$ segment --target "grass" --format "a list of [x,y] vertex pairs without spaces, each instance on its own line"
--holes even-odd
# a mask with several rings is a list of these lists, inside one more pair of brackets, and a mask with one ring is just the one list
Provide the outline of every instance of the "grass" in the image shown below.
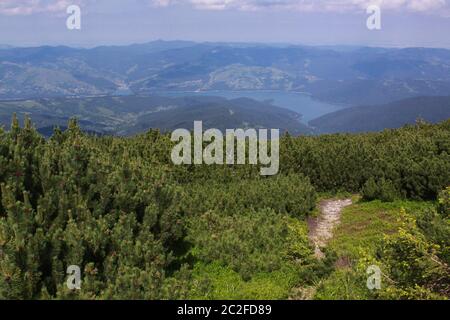
[[[245,227],[235,240],[241,244],[246,240],[248,247],[252,247],[251,251],[240,251],[239,255],[228,255],[214,261],[210,261],[199,256],[193,261],[193,271],[192,275],[194,284],[189,293],[189,299],[200,300],[280,300],[289,298],[293,289],[303,284],[303,279],[310,280],[314,274],[317,262],[313,257],[313,251],[309,244],[307,236],[307,226],[306,221],[291,217],[285,219],[280,215],[275,215],[276,219],[265,223],[274,223],[279,219],[279,228],[275,230],[278,234],[269,228],[263,232],[254,232],[250,235],[251,241],[243,233],[252,232],[253,228],[261,229],[261,226],[256,225],[249,227]],[[233,241],[221,242],[222,246],[217,247],[217,251],[227,247],[227,252],[232,252],[231,247],[238,245]],[[275,247],[264,249],[262,244],[276,238]],[[262,264],[268,265],[270,261],[276,262],[272,268],[256,268]],[[237,222],[244,226],[248,223],[239,215]],[[191,249],[193,256],[198,256],[194,252],[201,248],[195,247]],[[252,268],[246,268],[242,273],[244,264],[250,264]],[[259,256],[255,256],[258,250],[266,250]],[[256,248],[252,242],[259,237]],[[229,231],[228,226],[221,226],[224,228]]]
[[314,298],[316,300],[367,300],[369,296],[369,292],[365,285],[364,279],[362,279],[349,269],[338,269],[331,274],[328,278],[321,282]]
[[377,244],[385,235],[395,233],[399,225],[399,217],[401,208],[403,208],[408,212],[416,212],[424,209],[433,207],[434,202],[397,201],[386,203],[380,201],[364,202],[358,201],[354,204],[344,209],[342,213],[341,222],[335,229],[333,239],[330,241],[329,248],[337,253],[338,257],[348,257],[352,259],[358,257],[358,248],[362,247],[366,249],[373,250]]
[[[203,300],[203,299],[218,300],[276,300],[287,299],[291,290],[299,281],[298,271],[292,266],[286,265],[283,269],[268,273],[261,273],[254,275],[250,281],[244,281],[239,274],[228,267],[217,263],[213,263],[207,264],[199,263],[195,265],[193,274],[194,278],[199,285],[197,289],[192,290],[190,299]],[[201,290],[202,283],[207,290]]]

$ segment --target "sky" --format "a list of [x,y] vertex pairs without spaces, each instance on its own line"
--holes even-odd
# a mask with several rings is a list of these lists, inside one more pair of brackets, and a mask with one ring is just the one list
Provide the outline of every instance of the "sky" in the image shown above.
[[[80,47],[92,47],[100,45],[120,45],[146,42],[159,39],[168,40],[189,40],[203,42],[238,42],[283,43],[314,45],[360,45],[394,47],[441,47],[450,48],[450,0],[0,0],[0,45],[27,46],[50,45],[66,45]],[[74,3],[81,8],[81,30],[68,30],[66,26],[67,14],[67,7]],[[369,30],[365,24],[369,14],[365,11],[369,5],[378,5],[381,10],[381,30]]]

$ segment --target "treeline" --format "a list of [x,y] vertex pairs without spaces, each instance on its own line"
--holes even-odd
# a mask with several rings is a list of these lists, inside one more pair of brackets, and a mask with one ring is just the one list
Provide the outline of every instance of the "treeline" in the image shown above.
[[[153,131],[131,138],[90,136],[81,132],[75,121],[70,122],[66,131],[56,130],[48,141],[39,135],[27,119],[22,129],[15,117],[9,131],[0,129],[0,299],[71,298],[100,299],[177,299],[220,296],[214,281],[218,274],[237,275],[247,283],[254,283],[256,287],[246,288],[254,298],[261,290],[257,287],[259,279],[268,273],[280,272],[268,294],[276,291],[277,286],[291,286],[302,281],[311,282],[328,270],[330,261],[317,261],[312,258],[313,250],[308,243],[305,218],[314,208],[318,191],[363,191],[364,197],[405,197],[431,199],[450,182],[450,121],[436,126],[423,124],[377,134],[357,135],[336,135],[317,137],[283,137],[281,143],[281,173],[275,177],[260,177],[258,168],[251,166],[174,166],[169,158],[173,145],[169,136]],[[69,290],[66,284],[67,266],[78,265],[82,271],[82,290]],[[203,270],[215,265],[212,277],[196,270]],[[284,298],[281,290],[275,298]]]

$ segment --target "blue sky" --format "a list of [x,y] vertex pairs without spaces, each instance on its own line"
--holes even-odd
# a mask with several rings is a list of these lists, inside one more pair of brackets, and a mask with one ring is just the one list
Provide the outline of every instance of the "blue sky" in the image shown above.
[[[288,43],[319,45],[345,45],[450,47],[450,0],[0,0],[0,44],[28,46],[47,44],[54,45],[91,46],[110,44],[124,44],[145,42],[158,39],[175,40]],[[82,30],[70,31],[65,27],[66,9],[71,3],[80,5],[82,12]],[[382,11],[382,31],[369,31],[366,27],[367,14],[366,9],[369,4],[378,4]]]

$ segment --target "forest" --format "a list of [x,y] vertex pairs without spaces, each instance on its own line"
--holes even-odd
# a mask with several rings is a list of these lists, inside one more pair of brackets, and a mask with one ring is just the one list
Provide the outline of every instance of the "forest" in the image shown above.
[[[308,288],[314,288],[312,299],[448,299],[450,295],[450,120],[435,125],[421,122],[398,129],[366,134],[341,134],[295,137],[285,133],[280,142],[280,173],[272,177],[261,177],[259,167],[252,165],[173,165],[170,156],[174,144],[168,135],[155,130],[131,137],[99,136],[82,132],[75,119],[70,121],[65,132],[57,128],[48,140],[36,131],[30,119],[26,118],[22,127],[14,116],[10,128],[0,130],[0,299],[301,299]],[[323,259],[317,259],[308,237],[308,218],[316,216],[321,199],[344,196],[354,198],[355,205],[345,210],[343,220]],[[383,273],[383,287],[379,290],[368,290],[366,268],[371,265],[379,265]],[[79,266],[82,272],[81,290],[70,290],[66,284],[68,266]]]

